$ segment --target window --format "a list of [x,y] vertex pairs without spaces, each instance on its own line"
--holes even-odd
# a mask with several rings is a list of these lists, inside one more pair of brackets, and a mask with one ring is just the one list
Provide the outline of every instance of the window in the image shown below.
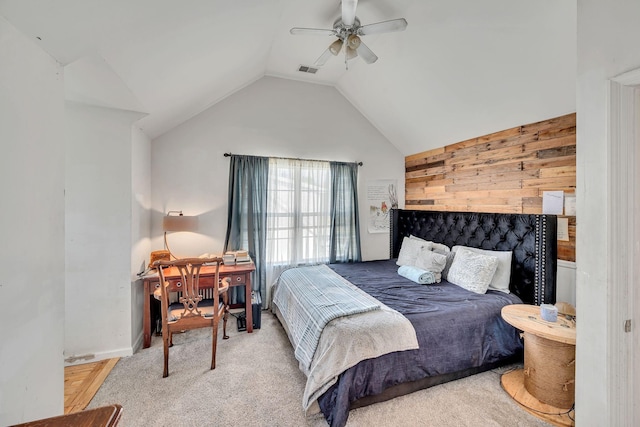
[[323,263],[329,262],[331,215],[331,170],[328,162],[283,159],[271,158],[269,164],[269,179],[267,197],[267,263],[275,265],[297,265]]
[[[227,235],[225,239],[225,250],[247,248],[256,265],[255,279],[252,284],[253,289],[261,292],[263,302],[268,301],[269,289],[283,269],[293,266],[320,263],[361,261],[357,199],[357,163],[348,163],[231,155]],[[244,295],[237,295],[237,302],[243,302]]]

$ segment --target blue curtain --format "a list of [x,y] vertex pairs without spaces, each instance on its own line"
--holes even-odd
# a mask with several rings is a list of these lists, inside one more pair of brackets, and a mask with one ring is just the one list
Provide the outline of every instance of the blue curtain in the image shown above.
[[352,163],[330,162],[331,174],[331,210],[330,253],[329,257],[331,263],[342,262],[361,262],[360,232],[358,208],[357,181],[358,164]]
[[[266,294],[266,242],[267,194],[269,159],[265,157],[231,155],[229,178],[228,205],[228,222],[224,250],[247,249],[256,266],[256,270],[252,282],[252,290],[258,290],[264,302]],[[242,289],[234,286],[231,296],[231,303],[245,303],[245,298]]]

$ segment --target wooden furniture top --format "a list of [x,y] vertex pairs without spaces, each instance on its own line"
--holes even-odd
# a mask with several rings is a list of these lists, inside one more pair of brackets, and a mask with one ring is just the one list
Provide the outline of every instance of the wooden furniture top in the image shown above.
[[[243,274],[249,271],[255,271],[255,265],[252,260],[251,262],[232,265],[227,265],[221,264],[219,271],[220,276],[227,274],[241,273]],[[172,277],[180,277],[179,270],[175,267],[169,267],[164,269],[164,274],[165,278]],[[216,267],[215,265],[203,265],[200,271],[200,275],[214,275]],[[157,271],[152,272],[141,277],[142,279],[159,278]]]
[[65,415],[37,420],[13,426],[16,427],[66,427],[70,426],[79,427],[109,427],[116,426],[120,418],[122,411],[122,405],[114,404],[93,409],[89,409]]
[[539,306],[524,304],[514,304],[503,307],[501,311],[502,318],[511,325],[525,332],[531,333],[537,336],[558,342],[575,345],[576,343],[576,322],[562,314],[559,313],[556,322],[549,322],[542,319]]
[[[245,291],[245,301],[244,305],[247,319],[247,333],[253,333],[253,324],[251,296],[251,274],[256,268],[254,262],[253,261],[246,263],[241,263],[233,265],[220,264],[219,277],[223,279],[231,276],[231,281],[230,286],[239,286],[244,285]],[[150,299],[145,296],[143,304],[143,348],[148,348],[151,344],[151,309]],[[146,295],[152,295],[159,284],[159,275],[156,269],[140,277],[144,285]],[[206,265],[200,269],[200,282],[199,284],[201,288],[212,288],[214,280],[216,267],[215,265],[208,266]],[[178,269],[174,267],[169,267],[163,270],[165,280],[169,281],[171,291],[179,291],[181,277]],[[236,303],[229,306],[235,309]]]

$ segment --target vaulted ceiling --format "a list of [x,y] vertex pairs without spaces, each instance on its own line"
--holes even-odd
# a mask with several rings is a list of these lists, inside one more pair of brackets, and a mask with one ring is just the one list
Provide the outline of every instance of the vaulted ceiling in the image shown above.
[[153,139],[265,75],[335,86],[394,146],[407,155],[518,125],[542,120],[575,111],[576,48],[576,0],[359,0],[356,13],[363,25],[403,17],[409,22],[406,31],[361,37],[380,59],[368,65],[358,57],[348,62],[348,71],[343,56],[333,57],[314,74],[297,71],[301,65],[310,66],[335,38],[324,35],[312,36],[290,35],[290,27],[331,28],[340,14],[340,0],[0,0],[0,15],[64,65],[68,99],[91,102],[148,113],[139,125]]

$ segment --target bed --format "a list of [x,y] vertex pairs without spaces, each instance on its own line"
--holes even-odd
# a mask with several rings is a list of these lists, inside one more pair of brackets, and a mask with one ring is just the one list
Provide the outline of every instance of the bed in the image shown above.
[[[556,253],[556,216],[454,212],[439,212],[393,209],[390,216],[390,259],[377,261],[314,267],[322,277],[308,275],[308,269],[292,269],[290,280],[281,280],[274,289],[272,307],[294,345],[301,369],[308,378],[302,405],[310,413],[321,410],[330,426],[345,426],[350,410],[484,371],[521,359],[523,346],[517,330],[502,320],[500,310],[504,305],[524,302],[530,304],[555,303]],[[400,276],[396,263],[403,243],[409,235],[452,248],[462,246],[493,251],[511,251],[511,267],[507,292],[489,290],[483,294],[468,291],[445,280],[426,286]],[[300,326],[286,314],[292,306],[297,308],[298,289],[312,288],[326,276],[330,280],[346,283],[347,291],[361,300],[360,312],[342,316],[331,314],[322,322],[305,310],[299,310],[302,321],[314,325],[304,331],[314,330],[317,335],[317,346],[307,350],[307,359],[299,356]],[[319,290],[312,298],[330,296],[325,307],[335,308],[333,302],[339,299],[333,292]],[[414,344],[406,323],[414,334]]]

